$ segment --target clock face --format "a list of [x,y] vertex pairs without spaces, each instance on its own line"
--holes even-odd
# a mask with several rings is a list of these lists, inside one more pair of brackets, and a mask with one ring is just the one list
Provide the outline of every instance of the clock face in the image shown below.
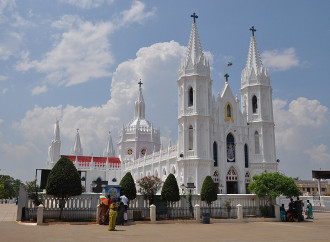
[[146,149],[144,147],[141,151],[141,154],[144,155],[146,154]]
[[134,152],[132,150],[130,147],[127,151],[127,154],[130,155]]

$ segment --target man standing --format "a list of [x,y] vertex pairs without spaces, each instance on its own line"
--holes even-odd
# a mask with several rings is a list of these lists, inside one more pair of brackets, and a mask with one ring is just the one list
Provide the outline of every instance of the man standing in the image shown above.
[[120,198],[122,203],[123,203],[125,209],[124,210],[124,222],[127,223],[127,213],[128,203],[128,199],[125,195],[124,193]]

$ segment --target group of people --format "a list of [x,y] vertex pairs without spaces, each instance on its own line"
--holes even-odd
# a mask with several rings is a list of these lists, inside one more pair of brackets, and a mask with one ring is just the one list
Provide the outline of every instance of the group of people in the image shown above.
[[111,198],[109,194],[107,200],[101,203],[99,207],[100,207],[99,218],[99,224],[109,224],[109,231],[114,231],[115,229],[116,224],[124,225],[127,221],[128,220],[127,215],[127,211],[129,202],[128,198],[124,195],[120,196],[120,198]]
[[[289,209],[286,211],[283,203],[280,209],[280,216],[282,221],[287,221],[291,222],[296,221],[302,221],[304,220],[303,211],[304,205],[303,201],[299,199],[299,196],[295,202],[291,197],[289,205]],[[308,199],[307,201],[306,207],[305,211],[306,219],[313,219],[313,210],[312,205]]]

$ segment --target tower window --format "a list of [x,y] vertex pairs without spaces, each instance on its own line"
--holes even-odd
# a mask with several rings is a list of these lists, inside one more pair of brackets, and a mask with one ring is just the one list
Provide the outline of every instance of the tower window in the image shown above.
[[257,113],[258,110],[257,97],[254,95],[252,99],[252,107],[253,111],[252,109],[253,113]]
[[227,144],[227,162],[235,162],[235,141],[233,136],[230,132],[227,136],[227,140],[226,138]]
[[217,167],[218,165],[218,155],[217,153],[218,149],[217,142],[214,142],[213,145],[213,155],[214,163],[214,167]]
[[244,149],[245,163],[245,168],[248,168],[249,166],[249,161],[248,152],[248,148],[247,144],[244,145]]
[[189,88],[188,101],[188,106],[193,106],[193,88],[191,87]]
[[254,135],[255,141],[255,154],[259,154],[260,152],[260,148],[259,145],[260,147],[259,140],[259,134],[257,130]]
[[227,117],[229,117],[230,119],[231,115],[231,108],[229,104],[227,106]]
[[193,150],[193,128],[191,124],[189,127],[189,148],[188,146],[189,150]]

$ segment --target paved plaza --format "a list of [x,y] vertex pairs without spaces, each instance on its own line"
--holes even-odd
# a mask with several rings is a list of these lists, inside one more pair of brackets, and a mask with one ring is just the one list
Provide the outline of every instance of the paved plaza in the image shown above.
[[315,213],[315,220],[296,223],[270,222],[219,223],[207,224],[198,224],[190,222],[175,222],[154,224],[150,224],[149,222],[132,224],[125,226],[117,226],[117,231],[109,232],[106,226],[94,224],[64,223],[50,223],[42,226],[38,226],[34,223],[27,223],[15,222],[17,205],[12,204],[0,204],[0,241],[135,241],[229,241],[330,241],[330,213]]

